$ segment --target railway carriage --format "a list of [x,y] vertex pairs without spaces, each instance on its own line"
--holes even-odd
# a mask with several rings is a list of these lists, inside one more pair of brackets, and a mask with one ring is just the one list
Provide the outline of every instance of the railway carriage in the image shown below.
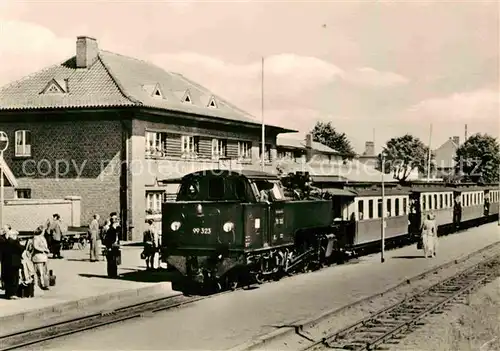
[[[354,236],[354,246],[363,246],[372,244],[381,240],[382,214],[383,209],[381,188],[376,186],[366,189],[355,189],[357,196],[355,200],[356,218],[356,226]],[[408,227],[408,214],[409,192],[401,187],[386,188],[385,195],[385,228],[385,238],[390,241],[406,234]]]

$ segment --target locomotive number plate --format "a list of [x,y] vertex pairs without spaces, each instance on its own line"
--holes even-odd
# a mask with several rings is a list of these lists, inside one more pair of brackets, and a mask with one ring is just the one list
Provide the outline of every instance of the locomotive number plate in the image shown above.
[[203,228],[193,228],[193,234],[208,235],[212,234],[211,233],[211,228],[201,227]]

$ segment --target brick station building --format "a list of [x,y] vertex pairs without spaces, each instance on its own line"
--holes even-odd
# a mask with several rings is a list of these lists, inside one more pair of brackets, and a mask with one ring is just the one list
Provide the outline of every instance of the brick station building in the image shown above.
[[[32,198],[62,198],[69,195],[81,196],[82,225],[88,225],[94,212],[105,218],[112,210],[120,213],[124,229],[122,240],[141,240],[146,216],[155,216],[158,221],[160,205],[166,194],[176,191],[160,181],[201,169],[227,167],[227,159],[232,168],[259,168],[260,162],[261,124],[250,115],[196,83],[179,74],[166,71],[147,62],[98,49],[96,39],[78,36],[76,43],[76,55],[62,63],[54,65],[10,84],[0,89],[0,129],[6,132],[10,140],[10,145],[4,156],[7,169],[15,178],[16,188],[5,197]],[[266,171],[274,170],[273,161],[276,157],[276,139],[278,134],[294,131],[278,127],[266,125]]]

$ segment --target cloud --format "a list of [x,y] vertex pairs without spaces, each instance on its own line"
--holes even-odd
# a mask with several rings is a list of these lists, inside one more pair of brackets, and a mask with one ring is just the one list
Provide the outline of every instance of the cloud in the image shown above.
[[351,83],[355,85],[369,87],[391,87],[405,84],[409,83],[409,79],[398,74],[391,72],[381,72],[369,67],[363,67],[349,72],[343,75],[344,80]]
[[446,97],[429,99],[412,106],[408,111],[410,116],[418,118],[424,118],[430,120],[454,120],[473,121],[495,119],[497,122],[500,110],[499,91],[483,89],[470,92],[456,93]]
[[44,68],[62,61],[74,54],[75,39],[62,38],[57,36],[47,28],[26,22],[0,19],[0,54],[0,58],[2,62],[0,66],[0,86]]

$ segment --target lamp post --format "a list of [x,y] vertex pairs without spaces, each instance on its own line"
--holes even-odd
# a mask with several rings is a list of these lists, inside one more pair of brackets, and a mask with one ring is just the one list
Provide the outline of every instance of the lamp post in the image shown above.
[[381,233],[381,263],[384,263],[385,261],[384,255],[385,251],[385,232],[386,226],[385,219],[386,215],[385,208],[385,157],[386,157],[385,153],[381,153],[381,162],[382,160],[381,169],[382,176],[381,183],[381,189],[382,207],[381,205],[382,210]]
[[0,228],[3,228],[4,222],[3,224],[4,204],[4,177],[3,162],[4,164],[3,156],[4,152],[8,147],[9,141],[8,137],[6,133],[2,131],[0,131]]

